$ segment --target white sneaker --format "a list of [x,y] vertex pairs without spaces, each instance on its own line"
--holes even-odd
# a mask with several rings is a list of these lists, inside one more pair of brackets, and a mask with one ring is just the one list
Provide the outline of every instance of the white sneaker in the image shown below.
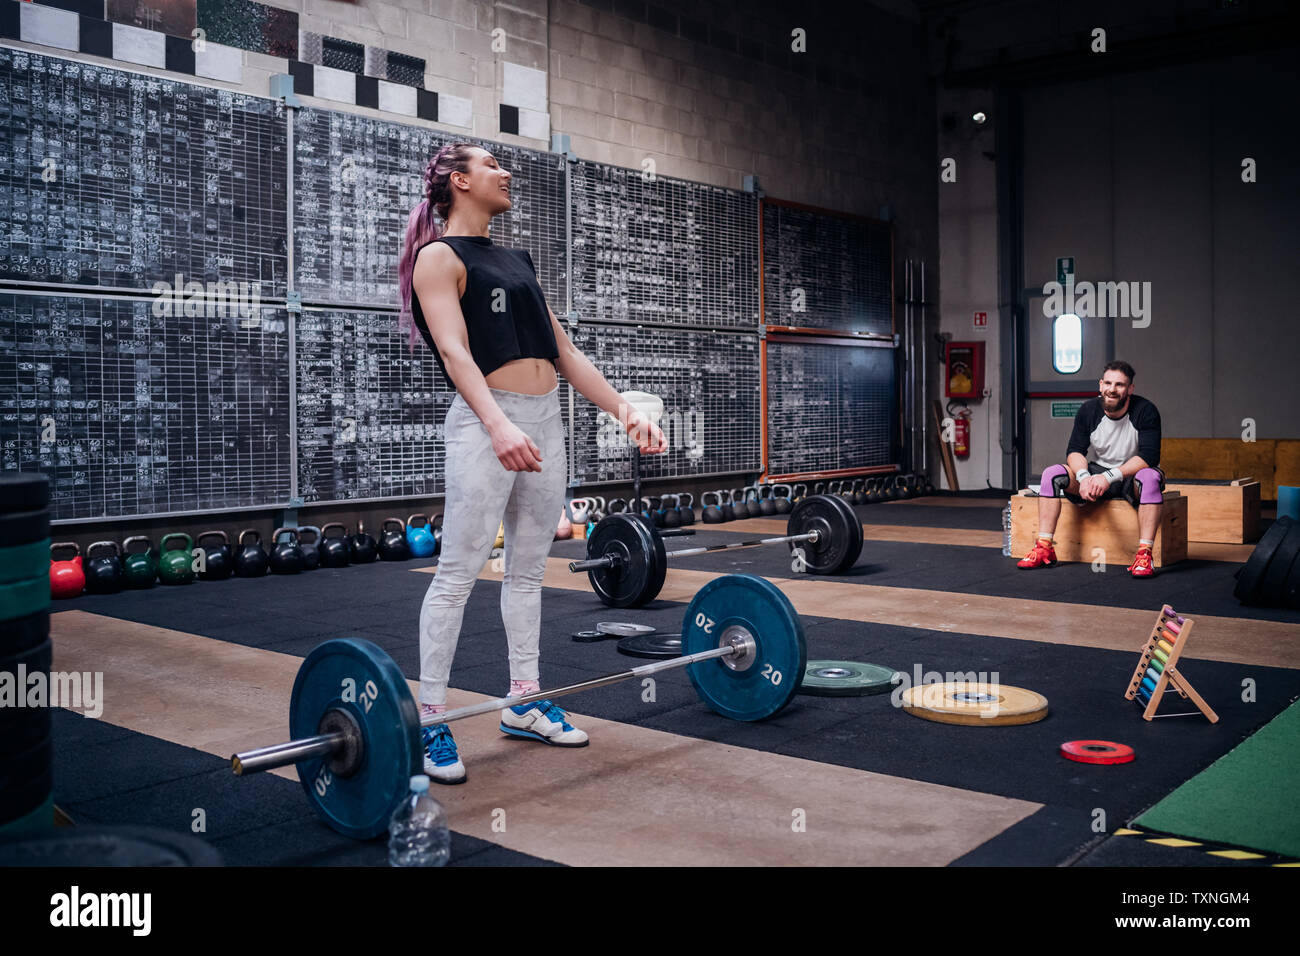
[[421,733],[425,748],[423,762],[423,771],[433,781],[444,784],[463,784],[467,778],[463,764],[459,759],[457,747],[446,722],[421,728]]
[[583,731],[572,727],[565,719],[566,713],[550,700],[541,700],[508,708],[502,711],[500,729],[503,733],[538,740],[555,746],[572,747],[581,747],[588,745],[588,735]]

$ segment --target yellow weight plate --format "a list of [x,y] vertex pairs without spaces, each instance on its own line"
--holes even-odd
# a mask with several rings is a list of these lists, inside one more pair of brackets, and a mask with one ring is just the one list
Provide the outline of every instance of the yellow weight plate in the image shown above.
[[902,696],[904,709],[914,716],[938,722],[978,726],[1002,726],[1032,723],[1044,719],[1048,713],[1048,700],[1043,696],[1027,689],[997,684],[941,683],[910,687]]

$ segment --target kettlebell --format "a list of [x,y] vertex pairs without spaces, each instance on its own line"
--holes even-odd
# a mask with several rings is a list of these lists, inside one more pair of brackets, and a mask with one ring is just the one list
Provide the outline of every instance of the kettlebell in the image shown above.
[[[299,547],[303,558],[302,571],[310,571],[318,569],[320,565],[320,555],[319,551],[320,531],[316,526],[300,526],[297,530]],[[304,540],[304,533],[310,534],[311,540]]]
[[879,479],[876,477],[872,477],[867,480],[865,491],[868,504],[873,504],[880,501],[879,488]]
[[571,519],[574,525],[586,525],[588,514],[591,509],[591,502],[585,498],[574,498],[569,503],[569,509],[572,517]]
[[637,513],[652,525],[654,525],[654,515],[655,507],[649,497],[642,497],[639,501],[639,508]]
[[[693,505],[694,497],[692,493],[681,493],[678,497],[678,508],[679,526],[689,526],[695,523],[696,517]],[[686,504],[682,503],[681,498],[686,498]]]
[[822,481],[814,482],[812,494],[817,495],[824,494],[826,491],[826,483]]
[[408,516],[406,526],[406,535],[412,558],[426,558],[432,556],[436,550],[437,544],[432,532],[427,515],[419,513]]
[[743,520],[749,517],[748,506],[743,488],[730,489],[728,500],[731,507],[732,520]]
[[[681,519],[679,511],[680,503],[680,495],[673,495],[664,497],[665,506],[662,511],[662,520],[664,528],[677,528],[681,526]],[[667,505],[668,497],[672,499],[671,506]]]
[[[159,560],[158,576],[162,583],[168,585],[184,585],[193,584],[195,577],[193,566],[193,541],[188,534],[181,533],[171,533],[164,536],[160,542],[161,556]],[[168,548],[168,541],[177,539],[184,541],[184,547]]]
[[723,523],[735,520],[737,516],[736,511],[736,507],[733,501],[733,492],[729,490],[721,489],[718,492]]
[[[120,557],[120,547],[114,541],[97,541],[87,548],[85,572],[87,593],[109,594],[121,592],[124,584],[124,571]],[[96,549],[111,549],[111,553],[96,555]]]
[[758,486],[759,498],[759,508],[761,516],[771,516],[776,514],[775,500],[772,497],[772,485],[763,484]]
[[[716,491],[710,491],[701,493],[701,502],[703,507],[702,516],[702,521],[707,524],[717,524],[725,521],[720,504],[722,495]],[[715,504],[709,504],[708,500],[711,496],[714,500]]]
[[600,496],[592,496],[589,500],[593,503],[588,515],[588,524],[590,525],[594,522],[598,522],[604,518],[609,512],[607,508],[606,499]]
[[[269,556],[262,546],[260,535],[256,530],[250,528],[241,532],[237,542],[239,548],[235,558],[235,572],[237,576],[249,578],[265,576],[269,567]],[[246,541],[252,535],[252,542]]]
[[364,523],[359,521],[358,532],[348,538],[348,546],[349,558],[352,563],[372,563],[378,558],[377,544],[374,538],[364,531]]
[[[139,589],[152,588],[156,582],[156,558],[151,543],[147,536],[129,536],[123,543],[125,582],[128,588]],[[132,551],[132,545],[143,542],[144,551]]]
[[792,489],[791,497],[792,503],[797,503],[807,495],[807,487],[805,483],[796,483]]
[[399,518],[391,517],[384,520],[381,525],[381,531],[377,546],[379,557],[386,561],[402,561],[410,559],[410,552],[405,533],[405,526]]
[[567,540],[572,538],[573,534],[573,525],[568,515],[567,507],[562,505],[561,511],[554,535],[553,540]]
[[752,485],[743,487],[744,496],[744,500],[749,517],[759,517],[762,515],[760,498],[758,489],[756,485]]
[[[51,597],[55,599],[63,599],[75,597],[81,594],[85,588],[86,578],[79,546],[74,541],[50,544],[51,558],[49,572],[51,591]],[[70,548],[74,550],[74,557],[55,561],[54,555],[57,551]]]
[[[774,509],[776,514],[788,514],[793,510],[792,489],[790,485],[786,484],[777,484],[772,486],[772,497]],[[785,494],[779,494],[783,488]]]
[[269,556],[269,569],[273,574],[296,574],[301,572],[303,564],[303,557],[296,529],[276,528],[272,537],[272,547]]
[[[228,579],[233,572],[233,556],[229,543],[229,536],[223,530],[209,530],[200,533],[196,542],[204,553],[204,569],[199,571],[198,576],[201,580],[215,581]],[[203,547],[203,540],[210,537],[220,537],[220,544],[212,548]]]
[[434,555],[440,554],[443,533],[443,525],[444,517],[442,513],[437,513],[432,520],[432,533],[434,537],[435,545]]
[[[350,560],[346,529],[342,523],[332,522],[321,527],[321,537],[319,545],[321,566],[328,568],[343,568],[349,565]],[[330,535],[333,529],[337,530],[336,534]]]

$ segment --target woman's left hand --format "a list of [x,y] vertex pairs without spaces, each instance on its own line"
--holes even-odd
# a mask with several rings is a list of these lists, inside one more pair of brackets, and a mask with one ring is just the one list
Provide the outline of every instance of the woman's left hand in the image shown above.
[[637,412],[633,412],[627,419],[626,430],[629,436],[638,447],[642,453],[653,454],[664,452],[667,446],[665,437],[659,427],[649,419]]

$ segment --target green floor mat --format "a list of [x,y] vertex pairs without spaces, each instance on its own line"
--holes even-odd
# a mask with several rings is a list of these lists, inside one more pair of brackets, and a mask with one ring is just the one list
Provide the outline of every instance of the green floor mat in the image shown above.
[[1296,703],[1215,763],[1171,793],[1135,821],[1135,825],[1172,834],[1272,852],[1283,856],[1300,857],[1300,702]]

